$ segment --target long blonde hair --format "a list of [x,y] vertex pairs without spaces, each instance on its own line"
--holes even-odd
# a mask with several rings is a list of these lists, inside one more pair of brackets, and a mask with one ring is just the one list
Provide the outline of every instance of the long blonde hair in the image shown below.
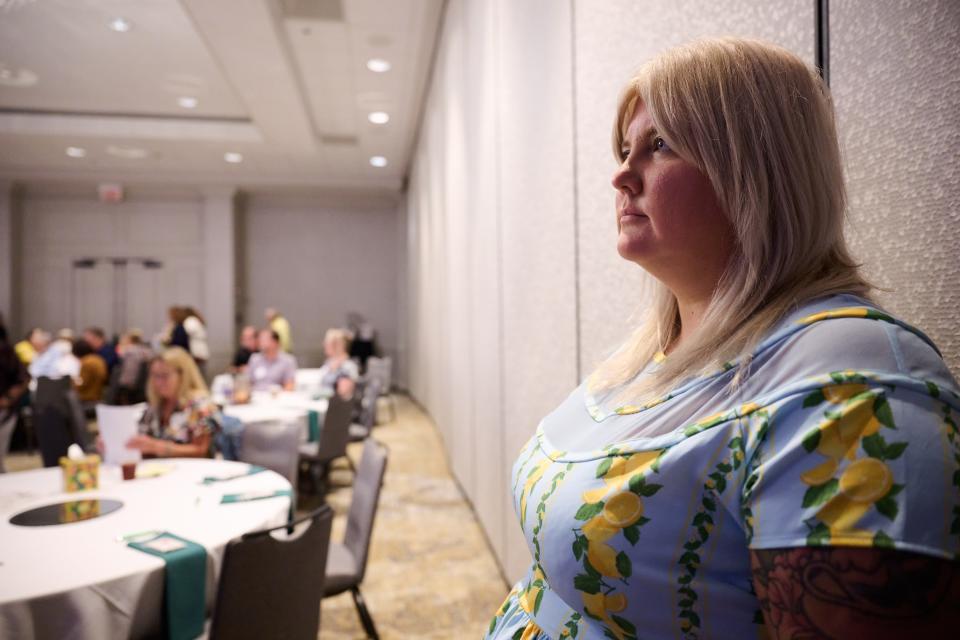
[[[656,127],[677,154],[698,168],[709,180],[738,240],[734,253],[717,286],[698,332],[678,346],[651,376],[635,377],[658,352],[666,349],[680,334],[678,302],[670,290],[657,281],[646,319],[621,348],[596,368],[589,381],[591,392],[618,390],[618,397],[632,402],[660,396],[689,376],[709,373],[752,349],[778,319],[807,299],[842,292],[869,298],[872,287],[860,274],[843,236],[846,199],[834,113],[829,91],[816,72],[788,50],[768,43],[740,38],[704,39],[670,50],[645,64],[622,92],[613,129],[613,148],[619,162],[624,136],[638,102],[643,102]],[[732,380],[734,386],[747,374],[748,357]]]
[[[189,353],[180,347],[171,347],[152,359],[150,363],[151,368],[155,362],[160,361],[164,362],[176,370],[180,379],[177,396],[178,402],[181,406],[198,397],[205,397],[209,395],[209,390],[198,367]],[[149,404],[155,406],[159,404],[159,398],[153,388],[152,384],[148,382],[146,395]]]

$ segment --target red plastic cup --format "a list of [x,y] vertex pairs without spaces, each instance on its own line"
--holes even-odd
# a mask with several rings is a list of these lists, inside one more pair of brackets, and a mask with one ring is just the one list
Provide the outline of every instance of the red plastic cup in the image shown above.
[[135,479],[136,470],[137,462],[129,462],[122,465],[123,480],[131,480]]

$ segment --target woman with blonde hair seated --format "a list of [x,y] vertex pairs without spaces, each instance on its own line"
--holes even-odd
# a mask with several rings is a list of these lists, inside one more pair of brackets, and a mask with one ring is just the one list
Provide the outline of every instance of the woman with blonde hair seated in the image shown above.
[[150,360],[147,389],[148,406],[139,423],[139,434],[127,442],[127,447],[138,449],[147,456],[160,457],[208,457],[212,451],[212,435],[218,428],[216,408],[209,400],[205,384],[200,376],[193,358],[184,349],[172,348]]
[[331,328],[325,333],[324,346],[326,360],[320,371],[322,388],[332,395],[335,391],[341,397],[349,399],[353,396],[359,376],[359,370],[357,364],[349,358],[349,335],[341,329]]
[[781,47],[750,40],[726,38],[706,40],[668,51],[642,67],[621,96],[613,131],[616,249],[656,280],[648,315],[632,336],[541,422],[521,452],[510,477],[515,507],[534,562],[491,621],[486,638],[537,640],[564,638],[858,638],[947,637],[960,628],[960,488],[957,384],[929,337],[878,307],[844,240],[845,191],[830,93],[813,68]]

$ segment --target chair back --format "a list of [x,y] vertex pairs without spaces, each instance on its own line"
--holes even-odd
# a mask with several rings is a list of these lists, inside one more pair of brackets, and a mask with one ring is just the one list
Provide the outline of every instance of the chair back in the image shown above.
[[[225,549],[210,630],[210,639],[254,638],[303,639],[317,640],[320,623],[320,609],[333,513],[329,506],[324,506],[291,524],[246,534],[229,542]],[[294,527],[293,534],[279,539],[273,534],[282,534],[290,526]]]
[[19,415],[17,411],[11,411],[8,413],[0,410],[0,473],[6,473],[5,462],[5,458],[8,452],[13,433]]
[[389,393],[392,386],[392,358],[388,357],[370,357],[367,362],[366,376],[368,380],[378,379],[382,394]]
[[351,422],[353,405],[351,401],[344,400],[337,395],[333,395],[329,400],[328,406],[320,436],[316,458],[322,462],[331,461],[346,455],[346,447],[349,440],[349,426]]
[[363,580],[372,532],[387,462],[388,453],[386,446],[372,438],[367,438],[364,442],[363,452],[359,463],[354,481],[352,499],[348,514],[344,545],[351,553],[356,562],[358,583]]
[[292,486],[296,486],[299,457],[299,446],[302,427],[299,423],[263,422],[245,425],[242,433],[239,460],[248,463],[263,466],[278,473],[288,480]]
[[72,387],[72,380],[68,377],[56,378],[40,377],[37,381],[37,387],[33,402],[33,424],[44,467],[58,466],[60,458],[66,455],[69,445],[75,442],[79,425],[74,425],[77,419],[76,408],[70,400],[71,391],[75,395]]
[[382,389],[380,382],[377,378],[372,378],[367,381],[364,386],[360,402],[360,410],[359,423],[369,431],[376,424],[377,408],[377,399],[380,397]]

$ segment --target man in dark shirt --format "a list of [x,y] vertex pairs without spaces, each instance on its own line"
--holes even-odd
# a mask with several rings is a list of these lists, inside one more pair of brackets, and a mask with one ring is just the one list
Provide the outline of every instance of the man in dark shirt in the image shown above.
[[247,326],[242,329],[240,340],[240,345],[234,356],[232,364],[232,368],[234,372],[244,372],[252,354],[258,352],[257,335],[257,331],[255,327],[251,326]]
[[107,367],[108,373],[118,364],[119,360],[115,346],[107,341],[104,331],[98,327],[91,327],[84,330],[83,335],[83,339],[88,343],[95,353],[103,359]]

